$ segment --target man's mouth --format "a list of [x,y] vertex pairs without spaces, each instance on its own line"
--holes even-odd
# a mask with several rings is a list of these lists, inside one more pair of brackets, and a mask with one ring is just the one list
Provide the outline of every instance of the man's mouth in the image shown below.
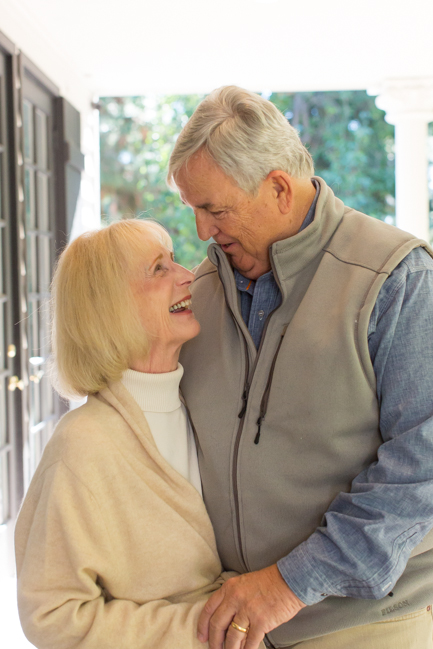
[[188,310],[192,302],[190,298],[182,300],[181,301],[173,305],[168,310],[172,313],[180,313],[184,311]]
[[225,252],[229,250],[232,245],[237,242],[229,242],[231,243],[220,244],[223,251]]

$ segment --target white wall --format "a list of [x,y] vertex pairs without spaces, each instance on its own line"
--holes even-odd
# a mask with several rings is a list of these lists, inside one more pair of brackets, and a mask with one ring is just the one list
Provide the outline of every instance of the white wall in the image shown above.
[[99,125],[98,112],[92,108],[92,104],[97,98],[88,79],[82,73],[76,63],[61,46],[54,34],[50,34],[46,27],[43,12],[37,10],[37,5],[26,6],[21,2],[10,2],[10,0],[0,0],[0,30],[59,88],[60,94],[72,104],[81,114],[81,150],[85,156],[85,169],[82,176],[81,190],[73,226],[73,237],[77,236],[83,231],[100,227],[100,191],[99,168]]
[[36,4],[33,11],[20,2],[12,2],[8,0],[0,0],[0,30],[55,84],[59,87],[61,95],[65,97],[77,110],[85,112],[91,104],[94,92],[85,78],[63,48],[58,45],[52,35],[47,31],[42,14],[36,10]]

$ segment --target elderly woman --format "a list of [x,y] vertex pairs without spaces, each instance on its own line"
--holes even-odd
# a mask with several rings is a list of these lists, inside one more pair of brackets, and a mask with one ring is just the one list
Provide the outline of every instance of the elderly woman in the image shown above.
[[181,345],[199,333],[199,325],[192,312],[189,288],[194,275],[173,261],[171,241],[164,229],[153,222],[126,220],[78,238],[62,254],[53,281],[54,318],[53,343],[57,389],[65,396],[88,395],[87,404],[64,415],[46,448],[23,505],[16,528],[16,546],[19,608],[22,625],[29,640],[39,649],[195,649],[204,645],[196,638],[197,619],[206,600],[223,580],[212,527],[203,503],[195,443],[184,406],[179,399],[179,383],[184,369],[177,362]]

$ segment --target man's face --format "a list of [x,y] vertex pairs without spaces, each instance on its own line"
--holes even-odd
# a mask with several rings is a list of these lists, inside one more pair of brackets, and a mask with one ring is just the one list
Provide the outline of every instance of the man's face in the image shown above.
[[197,232],[200,239],[205,241],[212,237],[229,257],[232,265],[245,276],[255,280],[270,269],[268,249],[274,238],[275,222],[274,215],[275,206],[270,183],[262,183],[257,196],[252,197],[239,188],[230,177],[225,174],[204,152],[198,151],[181,170],[176,178],[176,182],[182,201],[193,209],[196,219]]

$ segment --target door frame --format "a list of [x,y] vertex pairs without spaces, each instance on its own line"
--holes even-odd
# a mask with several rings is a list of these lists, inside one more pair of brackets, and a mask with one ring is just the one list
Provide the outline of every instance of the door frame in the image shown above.
[[[0,32],[0,50],[6,61],[6,83],[7,121],[6,134],[8,145],[7,183],[9,188],[8,214],[9,224],[9,259],[5,260],[9,267],[12,325],[5,335],[6,341],[14,343],[16,350],[15,358],[9,359],[11,368],[10,375],[17,376],[22,380],[22,390],[17,389],[7,394],[8,404],[8,425],[10,435],[7,446],[11,456],[9,468],[9,522],[15,522],[26,488],[25,480],[24,459],[25,444],[30,434],[29,372],[26,312],[27,303],[26,252],[26,221],[25,210],[23,100],[23,82],[25,75],[51,97],[52,106],[52,132],[53,138],[52,157],[54,216],[53,230],[55,241],[55,259],[60,253],[68,239],[66,196],[67,187],[65,169],[68,159],[65,153],[65,128],[63,112],[63,99],[58,88],[25,54],[21,53],[10,39]],[[56,395],[56,417],[60,417],[70,406]]]

